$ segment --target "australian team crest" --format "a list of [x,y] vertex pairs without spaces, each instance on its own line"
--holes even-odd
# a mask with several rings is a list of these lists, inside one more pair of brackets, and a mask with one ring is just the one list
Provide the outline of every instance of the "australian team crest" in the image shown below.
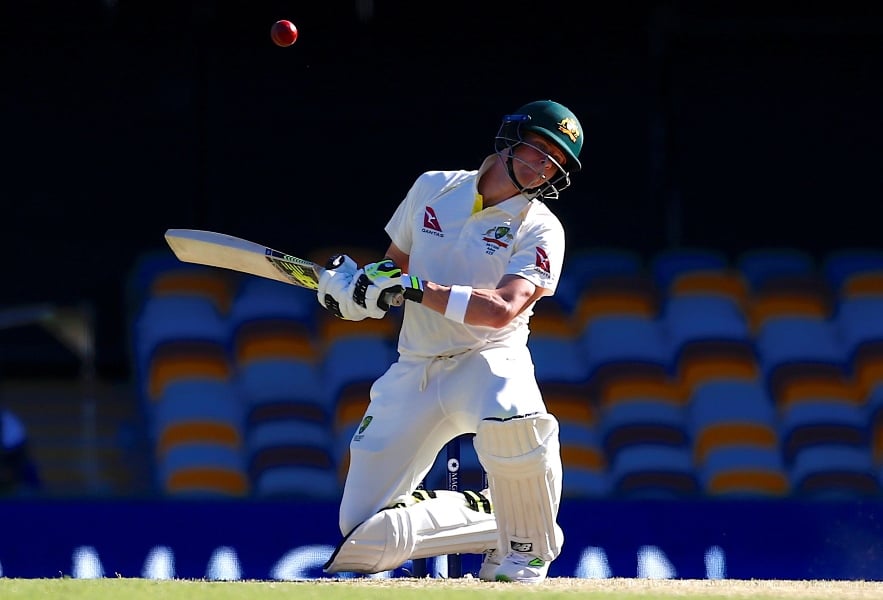
[[511,232],[511,227],[507,226],[497,226],[484,232],[482,240],[486,243],[486,250],[487,254],[494,254],[498,248],[507,248],[510,242],[513,240],[514,236]]
[[364,417],[354,437],[354,441],[359,441],[363,438],[363,433],[367,428],[373,420],[373,416],[368,415]]

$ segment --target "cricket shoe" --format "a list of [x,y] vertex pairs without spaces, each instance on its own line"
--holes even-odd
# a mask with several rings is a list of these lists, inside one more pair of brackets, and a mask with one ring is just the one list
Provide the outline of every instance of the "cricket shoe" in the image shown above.
[[501,562],[495,573],[495,580],[502,582],[512,582],[530,584],[538,584],[543,582],[548,572],[549,562],[534,555],[513,550],[509,552]]
[[479,579],[486,581],[496,581],[496,572],[501,563],[501,557],[494,548],[484,552],[484,558],[478,574]]

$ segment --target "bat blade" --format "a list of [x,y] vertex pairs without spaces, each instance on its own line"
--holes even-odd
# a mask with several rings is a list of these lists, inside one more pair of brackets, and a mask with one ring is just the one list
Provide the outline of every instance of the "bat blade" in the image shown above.
[[[311,261],[294,256],[254,242],[219,232],[191,229],[168,229],[165,234],[166,241],[177,258],[183,262],[198,264],[237,271],[317,291],[319,279],[325,268]],[[383,300],[389,306],[401,306],[404,301],[402,292],[390,289],[384,293]]]
[[230,235],[210,231],[191,229],[168,229],[165,234],[166,241],[178,259],[185,262],[233,270],[274,280],[314,290],[318,288],[318,280],[324,268],[311,261],[293,256],[263,245]]

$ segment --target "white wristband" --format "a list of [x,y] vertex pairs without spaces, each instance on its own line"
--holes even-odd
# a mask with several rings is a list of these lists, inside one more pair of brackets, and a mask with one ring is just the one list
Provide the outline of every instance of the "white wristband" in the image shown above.
[[444,315],[446,318],[459,323],[464,323],[466,312],[473,288],[469,286],[452,285],[450,291]]

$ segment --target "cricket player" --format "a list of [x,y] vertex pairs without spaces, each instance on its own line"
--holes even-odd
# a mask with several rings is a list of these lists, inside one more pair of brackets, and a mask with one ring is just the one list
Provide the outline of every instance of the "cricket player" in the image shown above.
[[[385,317],[387,307],[381,298],[391,288],[402,291],[406,300],[398,346],[399,359],[373,384],[365,417],[350,443],[350,462],[339,512],[339,525],[344,538],[324,568],[328,572],[376,573],[401,566],[406,560],[453,553],[485,553],[481,579],[536,584],[544,581],[550,564],[560,553],[564,535],[556,522],[563,483],[557,419],[547,412],[537,384],[528,347],[529,321],[535,303],[556,290],[564,260],[565,238],[562,224],[545,203],[570,185],[571,174],[581,169],[579,158],[584,138],[580,122],[568,108],[551,100],[532,101],[504,118],[495,139],[495,150],[476,170],[428,171],[419,176],[384,228],[391,240],[385,260],[358,268],[349,257],[320,277],[317,300],[338,317],[349,320]],[[475,451],[488,477],[488,490],[473,492],[415,492],[448,440],[473,432]]]

